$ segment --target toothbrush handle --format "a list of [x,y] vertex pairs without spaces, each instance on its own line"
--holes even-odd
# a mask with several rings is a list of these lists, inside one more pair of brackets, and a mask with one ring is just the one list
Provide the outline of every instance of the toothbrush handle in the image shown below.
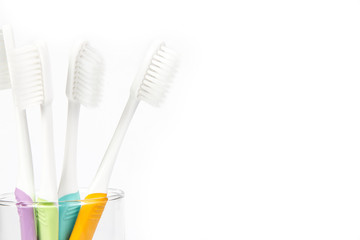
[[107,201],[107,194],[106,194],[108,185],[115,162],[120,148],[132,118],[137,108],[139,102],[135,97],[130,96],[111,141],[109,146],[103,158],[102,162],[92,183],[89,189],[90,194],[85,199],[87,200],[81,208],[72,233],[70,240],[91,240],[96,230],[98,223],[99,222]]
[[32,157],[30,141],[27,120],[26,111],[17,109],[16,110],[17,134],[19,158],[17,182],[17,187],[14,192],[17,203],[17,207],[19,216],[21,232],[21,240],[36,240],[36,226],[34,213],[34,209],[32,205],[35,193],[34,186]]
[[58,219],[59,221],[58,209],[55,203],[49,202],[43,199],[39,198],[38,199],[38,205],[36,209],[37,221],[38,234],[39,240],[58,240]]
[[94,234],[103,212],[106,204],[108,200],[107,194],[103,193],[95,193],[87,196],[84,201],[84,205],[81,208],[73,231],[69,240],[92,240]]
[[51,104],[41,105],[42,131],[43,156],[42,163],[42,181],[41,185],[38,199],[39,205],[37,209],[38,230],[39,240],[58,240],[58,232],[59,216],[58,209],[55,203],[58,201],[57,196],[56,171],[55,165],[54,152],[53,129],[53,120],[52,109]]
[[99,167],[95,177],[89,189],[89,193],[106,193],[112,172],[121,146],[127,131],[130,123],[134,115],[138,105],[139,101],[131,95],[126,105],[114,134],[106,151],[102,161]]
[[77,165],[76,167],[77,149],[78,127],[80,108],[80,104],[69,101],[68,106],[68,112],[66,133],[65,146],[63,167],[62,172],[58,193],[59,197],[78,192],[77,175]]
[[41,183],[39,195],[40,198],[45,199],[52,202],[56,202],[58,200],[57,195],[56,171],[55,162],[54,151],[53,128],[53,117],[51,104],[41,105],[42,130],[42,152],[43,150],[42,162]]
[[80,210],[80,196],[79,192],[75,192],[77,193],[68,194],[60,198],[59,199],[59,240],[68,240],[70,237]]
[[15,197],[18,203],[17,206],[19,216],[20,220],[21,234],[21,239],[24,240],[35,240],[37,239],[36,232],[36,228],[34,214],[34,209],[32,205],[33,202],[31,197],[21,190],[17,188],[16,187],[15,193]]
[[78,127],[80,108],[80,104],[70,101],[69,100],[68,107],[68,111],[67,124],[65,145],[65,149],[64,160],[61,179],[58,192],[60,205],[59,208],[59,240],[68,240],[70,236],[77,218],[78,213],[80,209],[80,205],[70,201],[75,201],[80,200],[80,195],[78,191],[76,158],[77,148]]
[[34,185],[34,178],[32,156],[31,147],[28,127],[27,120],[26,111],[22,110],[16,109],[17,134],[19,161],[18,168],[17,183],[17,187],[30,196],[31,199],[34,199],[35,194]]

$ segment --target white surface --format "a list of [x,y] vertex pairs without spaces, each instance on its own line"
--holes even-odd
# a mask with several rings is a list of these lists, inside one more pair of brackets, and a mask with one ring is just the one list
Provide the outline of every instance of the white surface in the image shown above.
[[[148,45],[153,38],[163,37],[169,45],[182,54],[182,63],[178,76],[165,104],[159,110],[142,103],[132,122],[115,168],[111,186],[123,188],[126,192],[127,240],[159,240],[176,239],[216,240],[305,239],[309,240],[360,239],[360,2],[353,0],[316,0],[190,1],[145,0],[123,1],[48,1],[2,0],[0,4],[0,22],[13,24],[18,46],[37,39],[48,41],[51,54],[54,82],[54,115],[57,164],[60,175],[66,120],[66,101],[65,92],[68,54],[75,39],[87,39],[103,54],[106,61],[106,98],[98,110],[82,110],[78,152],[81,166],[80,185],[87,186],[92,178],[114,130],[126,101],[131,83]],[[1,108],[0,141],[2,153],[0,175],[0,191],[8,191],[14,189],[16,164],[14,115],[9,91],[0,93]],[[34,108],[29,116],[33,141],[38,183],[39,157],[38,114]]]

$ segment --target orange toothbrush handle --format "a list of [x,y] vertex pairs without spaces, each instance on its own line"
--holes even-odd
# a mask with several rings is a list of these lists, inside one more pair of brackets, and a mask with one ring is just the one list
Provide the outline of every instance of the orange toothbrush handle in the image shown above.
[[91,194],[86,197],[84,201],[84,205],[81,208],[79,213],[73,230],[71,236],[69,240],[92,240],[94,234],[106,204],[108,200],[107,194],[101,193],[94,193],[96,194]]

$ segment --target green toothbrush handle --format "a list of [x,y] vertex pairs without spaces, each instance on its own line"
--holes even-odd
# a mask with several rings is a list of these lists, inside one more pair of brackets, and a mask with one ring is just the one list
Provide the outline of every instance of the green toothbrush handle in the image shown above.
[[38,236],[38,240],[58,240],[58,236],[59,216],[58,209],[55,203],[50,203],[43,199],[38,199],[39,204],[38,205],[36,209],[37,221]]

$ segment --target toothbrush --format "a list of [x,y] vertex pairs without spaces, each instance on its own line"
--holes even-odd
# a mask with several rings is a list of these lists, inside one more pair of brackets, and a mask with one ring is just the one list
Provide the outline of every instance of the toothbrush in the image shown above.
[[37,200],[39,204],[36,212],[37,216],[37,232],[40,240],[58,240],[58,211],[56,205],[57,199],[56,172],[54,158],[53,125],[52,120],[52,109],[51,105],[52,101],[51,84],[49,77],[49,62],[47,49],[44,44],[34,44],[14,50],[14,56],[17,60],[14,65],[15,70],[13,85],[14,90],[19,92],[15,99],[18,106],[22,108],[31,105],[40,105],[41,110],[43,153],[41,182],[39,194]]
[[91,107],[95,107],[100,101],[102,93],[103,79],[103,71],[104,67],[102,58],[95,49],[90,46],[88,42],[82,42],[76,46],[70,59],[66,92],[68,99],[68,113],[64,160],[62,175],[58,192],[60,205],[59,208],[59,240],[68,240],[70,236],[80,209],[80,206],[74,202],[80,200],[80,195],[78,189],[76,159],[77,143],[78,125],[80,109],[80,105]]
[[15,49],[12,30],[10,26],[4,26],[1,32],[0,45],[0,60],[1,68],[0,85],[1,89],[13,87],[12,88],[14,99],[17,128],[19,157],[19,161],[17,183],[15,193],[15,197],[18,203],[19,201],[18,210],[20,219],[21,235],[22,240],[36,240],[36,226],[34,214],[34,210],[31,206],[35,197],[34,182],[32,157],[30,141],[26,113],[25,109],[29,106],[29,102],[25,100],[26,93],[22,91],[21,86],[17,85],[17,79],[24,73],[24,69],[18,67],[24,63],[24,59],[25,53]]
[[85,203],[81,208],[71,236],[70,240],[91,240],[94,234],[106,204],[107,200],[107,190],[112,171],[121,145],[132,118],[140,101],[142,100],[156,106],[163,100],[165,93],[169,86],[170,81],[173,76],[176,69],[177,61],[176,54],[162,43],[156,46],[154,50],[149,52],[144,65],[142,66],[141,70],[135,79],[131,88],[130,96],[114,134],[95,177],[89,189],[89,193],[85,199]]
[[37,84],[36,95],[34,90],[34,96],[37,95],[40,100],[42,129],[42,148],[43,150],[42,157],[41,182],[39,194],[37,199],[41,204],[37,211],[38,223],[38,233],[40,240],[58,240],[59,220],[59,215],[57,205],[58,198],[57,195],[56,169],[55,162],[54,146],[53,127],[53,121],[52,102],[53,98],[52,93],[52,85],[50,75],[49,54],[46,44],[40,43],[29,49],[29,54],[31,54],[35,69],[40,72],[40,76],[34,79],[30,84]]

